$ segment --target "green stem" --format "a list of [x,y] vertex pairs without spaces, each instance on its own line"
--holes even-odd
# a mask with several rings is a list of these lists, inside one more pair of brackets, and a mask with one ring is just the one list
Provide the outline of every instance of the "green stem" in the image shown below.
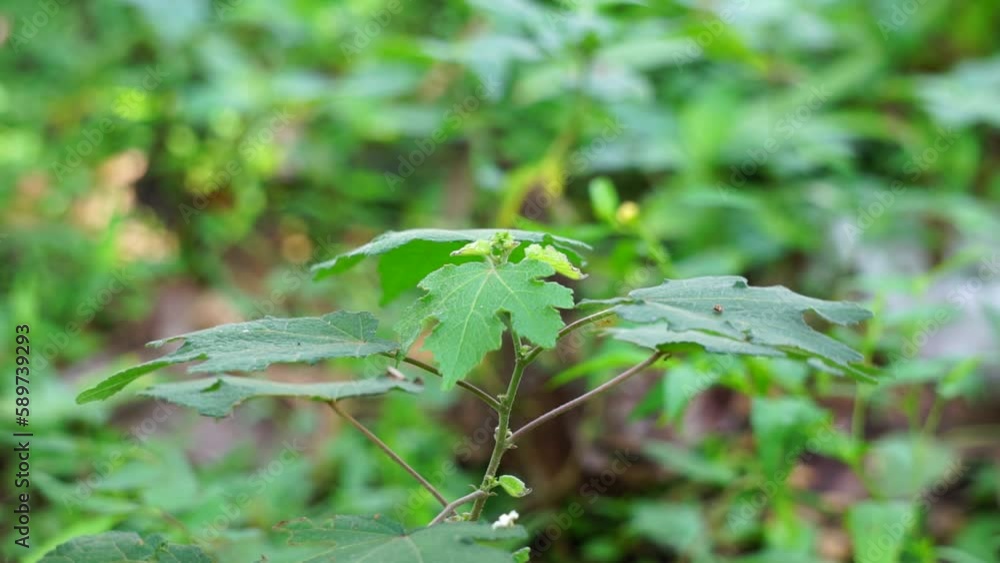
[[347,421],[387,454],[395,462],[418,481],[426,490],[440,502],[442,506],[448,506],[448,502],[442,494],[426,479],[412,467],[408,464],[386,444],[359,421],[348,413],[340,408],[336,401],[328,401],[328,403],[335,412]]
[[[486,391],[471,383],[460,379],[457,383],[458,386],[470,392],[497,412],[500,407],[500,403]],[[399,358],[402,362],[410,364],[438,377],[443,377],[437,369],[430,365],[413,358],[407,356]],[[386,353],[382,355],[396,359],[396,356]]]
[[[479,490],[485,494],[477,498],[470,516],[470,521],[477,521],[481,515],[492,487],[502,459],[507,450],[514,445],[507,435],[510,427],[510,418],[519,385],[526,365],[525,359],[517,350],[517,357],[511,379],[506,392],[502,397],[499,412],[499,421],[496,431],[494,448],[486,471],[480,485]],[[517,341],[516,336],[514,340],[516,346]]]
[[[561,339],[567,335],[585,326],[592,324],[615,314],[613,309],[608,309],[581,318],[567,325],[560,330],[556,339]],[[536,346],[524,355],[524,359],[527,364],[533,361],[543,350],[542,346]]]
[[448,504],[427,526],[432,526],[440,523],[450,516],[461,505],[476,499],[487,496],[487,493],[477,488],[475,491],[456,500]]
[[936,433],[942,414],[943,409],[945,402],[941,395],[936,392],[934,400],[927,417],[923,429],[925,436],[930,436]]
[[859,383],[856,387],[855,399],[852,412],[851,427],[852,438],[858,443],[864,442],[864,431],[867,406],[867,399],[864,388]]
[[510,443],[514,443],[518,437],[532,429],[580,405],[590,399],[620,384],[631,377],[639,373],[665,355],[663,352],[656,352],[645,360],[590,391],[571,400],[566,403],[547,412],[523,426],[511,435]]
[[920,413],[921,388],[916,385],[911,385],[907,391],[904,400],[904,409],[907,415],[909,429],[912,434],[916,434],[920,431],[922,424]]

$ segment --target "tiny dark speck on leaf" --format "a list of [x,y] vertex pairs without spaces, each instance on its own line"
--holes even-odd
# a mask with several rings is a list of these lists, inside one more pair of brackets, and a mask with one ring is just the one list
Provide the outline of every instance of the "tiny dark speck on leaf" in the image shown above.
[[718,304],[714,305],[713,310],[715,313],[720,314],[723,312],[723,308],[721,304]]

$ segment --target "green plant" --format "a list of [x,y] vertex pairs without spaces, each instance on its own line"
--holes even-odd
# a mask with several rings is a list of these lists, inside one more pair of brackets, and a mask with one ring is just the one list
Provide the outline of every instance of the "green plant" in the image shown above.
[[[191,362],[190,373],[257,372],[275,363],[314,362],[334,358],[384,356],[441,378],[445,390],[458,386],[495,410],[498,419],[492,452],[481,481],[469,494],[451,501],[340,405],[341,400],[398,391],[420,393],[423,384],[394,368],[383,375],[350,381],[297,384],[221,375],[198,380],[154,385],[143,394],[196,409],[206,416],[223,417],[245,399],[279,396],[308,397],[326,402],[409,473],[442,504],[442,511],[425,527],[411,531],[381,516],[336,516],[322,524],[303,519],[282,525],[294,543],[317,546],[311,561],[438,561],[451,560],[495,562],[527,561],[527,547],[511,554],[508,542],[526,537],[513,514],[503,515],[491,526],[480,523],[489,498],[501,490],[516,498],[532,492],[517,476],[500,474],[501,461],[524,434],[654,366],[662,358],[699,348],[711,353],[800,358],[832,372],[867,380],[872,377],[858,366],[862,355],[808,326],[803,317],[808,311],[833,324],[850,325],[867,319],[871,313],[855,304],[806,298],[782,287],[750,287],[744,278],[724,276],[668,281],[609,300],[574,302],[572,289],[548,278],[580,279],[586,243],[538,232],[494,230],[447,231],[426,229],[387,233],[356,250],[313,267],[319,277],[348,270],[366,257],[378,257],[385,300],[391,300],[416,287],[424,292],[395,327],[399,341],[376,336],[377,322],[371,313],[339,311],[315,318],[265,319],[216,327],[168,339],[185,341],[177,350],[150,362],[122,370],[77,397],[79,403],[107,399],[143,375],[170,365]],[[526,367],[573,332],[615,319],[621,324],[605,331],[612,338],[650,350],[645,358],[599,386],[515,429],[511,422]],[[143,544],[134,535],[115,533],[75,539],[49,556],[51,561],[87,561],[111,549],[149,549],[150,542],[180,562],[209,560],[199,548],[171,545],[156,537]],[[478,386],[467,377],[489,352],[501,349],[504,333],[510,339],[514,365],[505,391],[495,394]],[[407,355],[414,342],[431,326],[423,346],[434,355],[436,367]],[[584,310],[588,313],[565,325],[559,311]],[[755,414],[755,425],[768,426],[767,413]],[[76,559],[60,559],[65,554],[76,554]]]

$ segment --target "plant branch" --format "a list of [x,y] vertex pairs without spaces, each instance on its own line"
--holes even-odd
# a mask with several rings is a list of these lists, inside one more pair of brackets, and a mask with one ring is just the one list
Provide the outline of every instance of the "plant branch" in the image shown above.
[[[606,309],[606,310],[583,317],[563,327],[557,335],[557,339],[560,339],[583,327],[594,323],[614,314],[613,309]],[[529,363],[535,359],[543,350],[541,346],[534,346],[524,357],[525,363]]]
[[479,489],[477,489],[471,493],[453,501],[446,506],[444,508],[427,526],[432,526],[441,523],[452,514],[453,514],[458,507],[466,503],[489,494]]
[[[473,384],[464,380],[458,380],[457,385],[465,389],[473,394],[497,412],[500,407],[500,402],[484,390]],[[407,356],[399,359],[403,362],[410,364],[438,377],[443,377],[437,369],[430,365],[413,358]],[[386,353],[386,356],[395,358],[396,357]]]
[[515,442],[519,437],[528,431],[580,405],[590,399],[620,384],[654,363],[666,354],[662,352],[656,352],[645,360],[590,391],[571,400],[564,404],[549,411],[521,427],[511,437],[511,442]]
[[347,421],[381,449],[394,461],[412,476],[445,507],[449,504],[441,493],[432,485],[418,472],[408,464],[386,444],[376,436],[358,420],[340,408],[336,401],[332,400],[327,402],[335,412]]
[[526,363],[522,356],[518,353],[514,368],[506,393],[501,398],[501,407],[498,412],[499,420],[495,436],[495,443],[488,467],[479,488],[484,495],[477,498],[470,516],[470,521],[476,521],[481,515],[490,491],[493,486],[500,463],[507,449],[513,447],[513,442],[507,435],[510,428],[510,416]]

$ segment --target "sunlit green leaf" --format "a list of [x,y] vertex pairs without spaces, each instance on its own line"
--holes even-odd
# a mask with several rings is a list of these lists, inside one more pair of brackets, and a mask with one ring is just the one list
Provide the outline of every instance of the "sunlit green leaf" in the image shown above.
[[397,327],[404,343],[412,342],[423,323],[431,318],[439,323],[425,341],[425,347],[432,352],[443,376],[445,388],[450,387],[480,363],[487,352],[498,349],[505,326],[501,314],[509,314],[513,327],[520,335],[545,348],[553,347],[563,322],[556,308],[569,308],[573,306],[572,291],[558,284],[539,280],[555,273],[551,265],[533,260],[524,260],[518,263],[495,264],[484,261],[459,265],[447,265],[427,276],[420,284],[428,293],[408,311],[403,323]]
[[[472,256],[452,256],[451,253],[474,241],[491,239],[498,232],[508,232],[516,241],[551,245],[565,254],[578,266],[583,262],[580,253],[591,249],[585,243],[544,233],[518,230],[486,229],[453,230],[433,229],[415,229],[405,231],[384,233],[365,245],[327,261],[315,265],[311,268],[319,279],[349,270],[367,257],[379,257],[379,270],[383,292],[383,302],[388,302],[399,296],[402,292],[415,287],[426,275],[446,264],[457,264],[474,260]],[[517,249],[510,258],[516,261],[523,257],[523,250]]]

